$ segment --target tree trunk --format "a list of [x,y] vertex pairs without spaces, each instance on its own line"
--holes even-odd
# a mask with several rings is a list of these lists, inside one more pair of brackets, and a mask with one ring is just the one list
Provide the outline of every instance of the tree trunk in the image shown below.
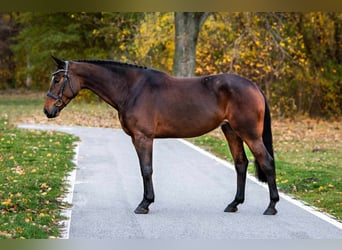
[[0,13],[0,89],[3,88],[13,87],[15,71],[14,55],[11,49],[12,41],[11,39],[17,34],[17,28],[11,13]]
[[186,77],[193,76],[195,71],[196,61],[196,47],[199,33],[202,25],[209,15],[209,12],[175,12],[175,51],[173,63],[173,75],[178,76]]
[[32,84],[32,80],[31,73],[29,73],[31,66],[30,60],[29,53],[27,53],[27,59],[26,63],[27,67],[27,73],[26,78],[25,85],[27,89],[31,89],[30,88]]

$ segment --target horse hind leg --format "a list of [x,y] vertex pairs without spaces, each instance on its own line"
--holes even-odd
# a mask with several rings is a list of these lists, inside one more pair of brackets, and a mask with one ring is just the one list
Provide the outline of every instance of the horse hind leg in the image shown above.
[[276,184],[276,180],[275,165],[274,160],[267,150],[264,144],[261,139],[257,140],[246,142],[253,154],[257,163],[257,167],[261,167],[259,171],[263,171],[266,176],[266,182],[267,180],[270,196],[270,201],[269,205],[265,211],[264,210],[264,215],[274,215],[278,212],[275,207],[277,202],[279,201],[279,196]]
[[234,160],[235,167],[237,175],[237,189],[235,197],[233,201],[225,208],[224,212],[235,212],[238,210],[237,206],[243,203],[245,198],[246,173],[248,165],[248,160],[245,153],[243,146],[243,142],[239,136],[234,132],[228,123],[226,123],[221,126],[221,128],[228,142],[229,147]]

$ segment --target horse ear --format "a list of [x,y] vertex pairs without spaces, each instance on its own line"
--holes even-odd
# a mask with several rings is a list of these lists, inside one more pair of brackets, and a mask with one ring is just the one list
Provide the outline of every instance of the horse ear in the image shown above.
[[52,58],[56,64],[58,68],[64,68],[65,64],[65,61],[59,59],[51,55]]

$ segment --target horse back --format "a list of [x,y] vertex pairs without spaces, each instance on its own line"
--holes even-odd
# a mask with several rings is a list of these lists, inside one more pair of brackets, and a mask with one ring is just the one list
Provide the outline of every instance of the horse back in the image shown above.
[[229,119],[229,113],[232,109],[244,106],[243,102],[249,99],[245,92],[250,92],[246,89],[255,89],[254,84],[246,79],[235,75],[224,74],[199,77],[185,78],[177,78],[158,72],[152,72],[147,73],[137,84],[135,88],[132,92],[127,103],[128,105],[125,115],[126,117],[124,122],[127,128],[130,124],[135,124],[142,130],[154,137],[192,137],[201,135],[210,131],[217,127],[224,121]]

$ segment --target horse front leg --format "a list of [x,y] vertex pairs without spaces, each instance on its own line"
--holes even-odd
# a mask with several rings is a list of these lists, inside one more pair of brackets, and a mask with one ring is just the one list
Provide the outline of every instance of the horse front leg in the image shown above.
[[149,211],[149,205],[154,202],[154,192],[152,178],[153,169],[152,166],[153,139],[147,137],[143,135],[138,135],[133,137],[133,143],[135,147],[139,160],[141,172],[143,180],[143,189],[144,187],[143,199],[135,210],[134,212],[137,214],[147,214]]

